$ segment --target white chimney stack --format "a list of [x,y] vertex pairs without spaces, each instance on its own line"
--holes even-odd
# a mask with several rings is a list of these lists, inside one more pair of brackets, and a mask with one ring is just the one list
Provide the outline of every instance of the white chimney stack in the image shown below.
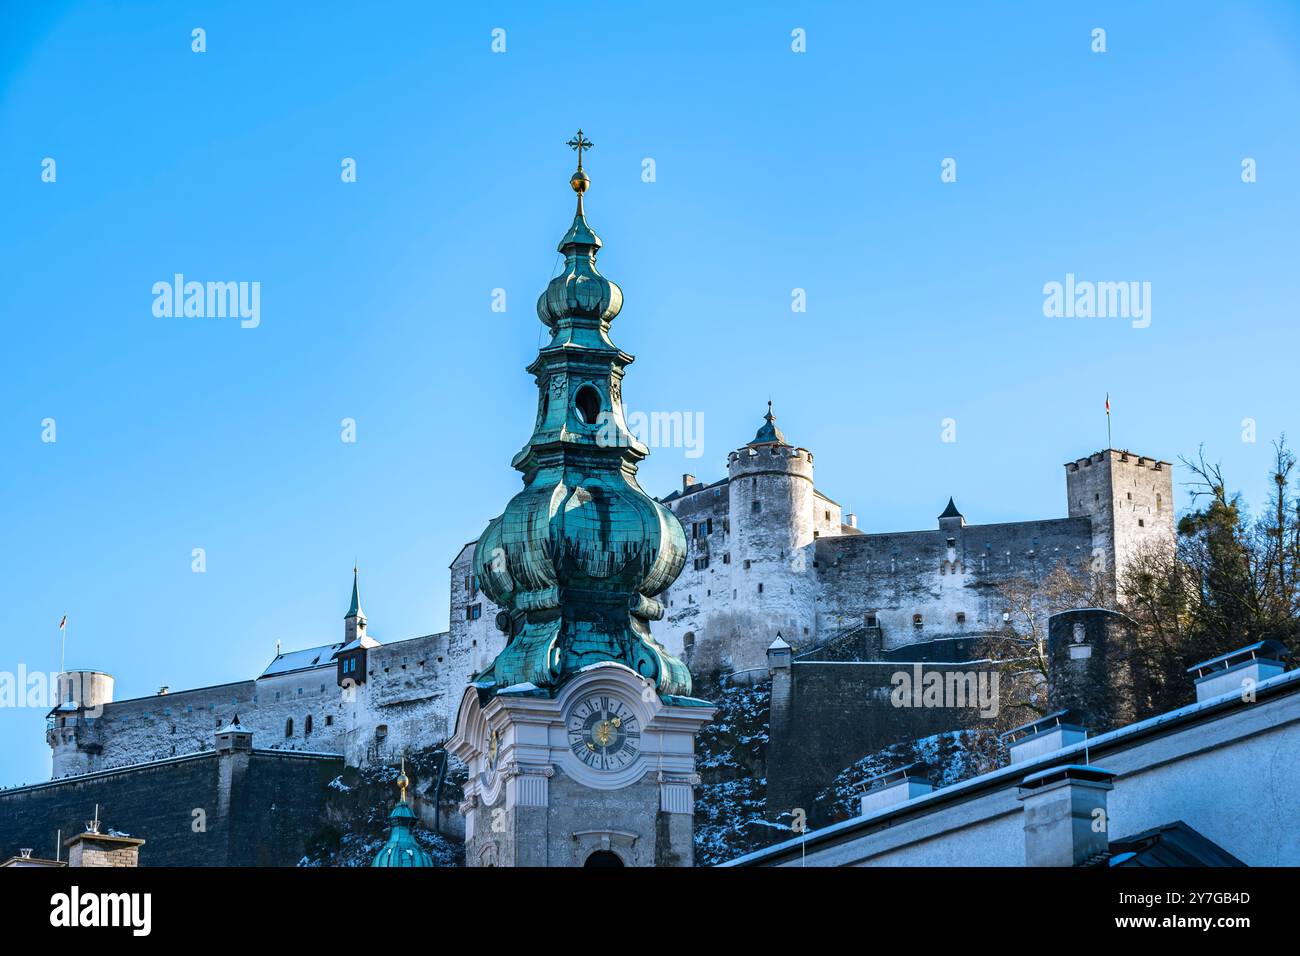
[[1072,867],[1108,850],[1109,846],[1107,806],[1107,794],[1113,787],[1114,774],[1094,766],[1068,765],[1055,767],[1027,776],[1022,782],[1018,798],[1023,802],[1023,820],[1026,866]]
[[915,763],[876,776],[867,781],[868,791],[861,798],[860,810],[863,816],[888,807],[905,803],[915,798],[931,793],[934,789],[928,777],[928,767],[922,763]]
[[1086,739],[1087,733],[1081,722],[1079,712],[1074,710],[1061,710],[1006,732],[1002,736],[1008,747],[1009,758],[1012,765],[1028,761],[1063,749]]
[[1286,671],[1283,660],[1289,652],[1278,641],[1264,640],[1227,653],[1192,666],[1187,672],[1194,674],[1198,703],[1230,693],[1239,694],[1251,689],[1259,683]]

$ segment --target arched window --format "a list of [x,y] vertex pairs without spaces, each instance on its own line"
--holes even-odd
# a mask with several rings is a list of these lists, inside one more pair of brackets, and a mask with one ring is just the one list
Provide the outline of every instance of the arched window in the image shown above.
[[294,731],[293,720],[291,717],[286,720],[285,731],[285,738],[292,738]]
[[684,651],[688,653],[693,650],[696,638],[694,632],[688,632],[684,635],[683,642]]
[[601,400],[599,392],[590,384],[580,387],[575,398],[575,404],[583,422],[589,425],[597,425],[601,409]]
[[625,865],[618,855],[610,851],[604,850],[599,850],[592,853],[586,860],[584,864],[585,867],[597,867],[620,868]]
[[312,715],[307,715],[305,719],[305,727],[304,725],[305,734],[308,735],[313,731],[313,719]]

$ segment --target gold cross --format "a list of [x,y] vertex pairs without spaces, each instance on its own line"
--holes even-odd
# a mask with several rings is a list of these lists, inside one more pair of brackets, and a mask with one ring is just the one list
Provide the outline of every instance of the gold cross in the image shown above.
[[582,130],[580,128],[575,136],[565,144],[578,152],[578,169],[582,170],[582,153],[584,149],[592,148],[594,144],[585,138]]

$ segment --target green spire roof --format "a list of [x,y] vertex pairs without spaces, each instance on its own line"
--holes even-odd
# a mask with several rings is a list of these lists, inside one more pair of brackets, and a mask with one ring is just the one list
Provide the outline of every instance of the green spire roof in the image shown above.
[[400,790],[399,800],[389,815],[390,834],[387,843],[382,847],[372,863],[372,867],[433,867],[431,855],[419,845],[411,831],[417,819],[406,799],[407,778],[404,769],[398,779]]
[[354,580],[350,607],[345,615],[345,619],[364,616],[360,604],[359,591],[358,568],[354,563]]
[[780,429],[775,424],[775,417],[772,413],[772,404],[769,399],[767,413],[764,417],[764,425],[760,427],[750,445],[769,444],[775,443],[784,445],[788,443]]

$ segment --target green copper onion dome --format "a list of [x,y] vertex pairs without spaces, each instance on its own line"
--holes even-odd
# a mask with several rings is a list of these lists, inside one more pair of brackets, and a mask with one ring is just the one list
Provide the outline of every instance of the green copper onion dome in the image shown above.
[[507,645],[490,667],[474,679],[482,695],[525,682],[550,693],[585,666],[610,660],[625,664],[653,684],[661,695],[689,696],[692,682],[687,668],[650,636],[650,622],[662,618],[665,606],[656,599],[678,576],[686,559],[687,539],[676,516],[640,489],[635,472],[649,450],[626,426],[621,395],[624,372],[634,359],[611,342],[608,332],[624,301],[620,288],[597,271],[596,258],[602,242],[586,222],[583,199],[591,181],[582,168],[582,151],[592,146],[580,133],[567,144],[578,151],[579,165],[569,183],[579,195],[573,223],[559,245],[565,264],[538,301],[538,314],[551,336],[528,369],[538,382],[538,403],[532,437],[511,462],[523,475],[524,487],[479,537],[473,566],[489,598],[504,609],[497,622],[507,636]]
[[390,831],[388,841],[375,857],[371,867],[433,867],[432,857],[416,841],[411,831],[417,819],[406,799],[406,790],[409,782],[404,770],[404,761],[403,769],[397,780],[400,790],[399,802],[395,805],[389,816]]

